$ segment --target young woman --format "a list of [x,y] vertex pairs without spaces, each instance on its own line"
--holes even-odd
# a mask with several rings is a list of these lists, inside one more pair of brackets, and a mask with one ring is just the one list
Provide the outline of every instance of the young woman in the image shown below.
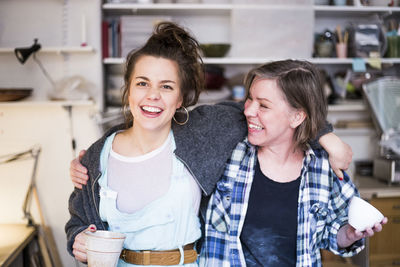
[[[200,236],[200,225],[197,215],[200,203],[201,193],[207,197],[213,192],[216,183],[223,171],[224,164],[237,144],[248,134],[241,104],[229,103],[211,106],[201,106],[190,112],[190,118],[186,108],[196,102],[200,91],[203,87],[203,74],[198,44],[186,31],[172,23],[161,23],[143,47],[128,56],[125,77],[124,103],[127,110],[127,124],[115,127],[90,147],[82,159],[83,168],[76,159],[71,172],[74,176],[81,168],[88,174],[79,174],[79,177],[88,178],[86,186],[80,186],[82,190],[76,189],[71,196],[69,206],[71,217],[66,226],[69,252],[81,261],[86,262],[86,250],[83,232],[87,229],[108,229],[128,234],[125,244],[124,259],[120,261],[121,265],[127,264],[142,265],[131,258],[144,258],[144,249],[151,260],[151,265],[177,265],[183,262],[191,265],[196,264],[193,258],[193,244]],[[327,134],[320,138],[337,152],[330,154],[340,158],[338,167],[346,168],[348,151],[347,146],[332,134]],[[176,119],[177,111],[184,109],[183,116]]]
[[[319,249],[328,249],[337,254],[344,256],[351,256],[361,251],[363,246],[360,239],[382,229],[382,225],[378,224],[362,233],[358,232],[347,223],[347,209],[350,199],[358,194],[356,188],[346,174],[343,181],[336,179],[325,151],[310,148],[309,143],[325,124],[327,108],[317,70],[308,62],[288,60],[269,63],[254,69],[247,75],[245,83],[248,93],[244,113],[246,117],[248,129],[248,137],[237,145],[225,167],[224,174],[217,184],[216,189],[209,202],[205,224],[205,237],[200,262],[200,266],[321,266]],[[382,223],[386,223],[386,217]]]
[[82,163],[88,168],[89,184],[82,190],[75,190],[70,197],[69,208],[71,217],[66,226],[69,250],[79,261],[86,262],[86,249],[83,233],[88,227],[94,229],[106,229],[125,233],[127,237],[124,246],[123,258],[118,266],[141,265],[145,258],[142,250],[157,250],[157,255],[150,252],[149,258],[152,265],[178,265],[184,263],[188,266],[196,266],[197,254],[194,248],[194,243],[201,235],[199,219],[197,215],[201,194],[199,186],[178,156],[190,153],[190,148],[181,148],[179,153],[174,154],[177,144],[190,137],[180,133],[172,132],[171,127],[176,111],[191,105],[196,102],[203,85],[203,72],[197,42],[183,29],[172,23],[163,23],[158,25],[153,35],[143,47],[128,56],[123,97],[128,110],[127,115],[128,125],[108,133],[90,147],[86,154],[82,159]]

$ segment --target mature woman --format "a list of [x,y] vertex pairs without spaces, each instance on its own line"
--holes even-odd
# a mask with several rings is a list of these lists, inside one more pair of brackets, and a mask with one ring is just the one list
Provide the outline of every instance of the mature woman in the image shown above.
[[[209,202],[205,228],[205,237],[200,262],[201,266],[321,266],[319,249],[328,249],[337,254],[344,256],[351,256],[362,250],[363,246],[360,239],[382,229],[381,224],[375,225],[374,229],[368,229],[363,233],[358,232],[347,223],[347,208],[350,198],[358,194],[355,187],[346,174],[343,181],[336,179],[325,151],[310,148],[309,143],[324,126],[327,110],[326,103],[317,71],[311,63],[299,61],[287,60],[269,63],[254,69],[248,73],[245,83],[248,92],[244,113],[246,117],[248,129],[248,137],[238,144],[225,167],[224,174],[217,184],[216,189]],[[382,223],[386,223],[386,217]]]

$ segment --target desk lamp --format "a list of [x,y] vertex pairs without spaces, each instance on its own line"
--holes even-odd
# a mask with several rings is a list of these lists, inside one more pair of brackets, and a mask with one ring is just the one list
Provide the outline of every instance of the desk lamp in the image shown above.
[[[40,255],[36,256],[30,256],[33,262],[40,261],[32,266],[60,266],[61,262],[56,248],[54,239],[49,228],[45,224],[43,213],[39,200],[37,191],[36,178],[38,162],[41,149],[40,145],[35,145],[30,149],[22,152],[6,155],[0,155],[0,164],[6,164],[11,162],[32,159],[34,160],[33,169],[31,175],[30,183],[27,191],[22,209],[23,209],[24,217],[28,222],[28,226],[33,226],[38,228],[39,234],[39,247]],[[36,224],[31,213],[32,197],[34,197],[38,208],[41,224]],[[43,260],[49,264],[49,265],[43,263]],[[40,242],[44,242],[42,246]]]
[[[24,217],[28,222],[28,226],[35,226],[34,220],[30,211],[31,207],[31,203],[33,194],[36,194],[36,201],[38,201],[36,187],[36,180],[37,166],[39,157],[41,150],[40,146],[37,145],[29,150],[23,152],[7,155],[0,156],[0,164],[10,163],[11,162],[32,159],[34,160],[34,165],[32,170],[30,183],[27,191],[22,209],[23,209]],[[42,216],[39,203],[37,203],[39,206],[40,215]]]
[[32,54],[33,54],[33,58],[34,60],[39,66],[41,70],[45,76],[54,88],[55,84],[53,80],[45,69],[42,64],[38,58],[36,58],[36,52],[37,52],[41,49],[41,45],[38,43],[38,39],[36,37],[34,40],[34,44],[30,47],[25,47],[15,48],[14,52],[17,58],[21,64],[24,64],[30,56]]

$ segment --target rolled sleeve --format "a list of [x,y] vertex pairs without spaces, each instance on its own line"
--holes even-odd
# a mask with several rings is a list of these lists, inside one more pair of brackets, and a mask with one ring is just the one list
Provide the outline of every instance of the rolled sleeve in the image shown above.
[[357,241],[350,246],[346,248],[339,248],[337,242],[337,237],[339,229],[343,226],[348,223],[348,206],[352,197],[355,196],[359,196],[358,192],[348,175],[345,172],[343,182],[338,179],[334,179],[334,186],[333,190],[340,193],[336,194],[333,194],[330,204],[332,208],[331,220],[328,224],[327,227],[329,239],[329,250],[335,254],[344,257],[349,257],[353,256],[357,254],[364,249],[365,245],[365,240],[361,239]]
[[364,238],[357,241],[350,246],[345,248],[339,248],[338,245],[337,240],[337,236],[339,229],[343,226],[348,223],[348,217],[346,216],[344,217],[339,218],[332,223],[330,227],[329,240],[329,250],[335,254],[344,257],[351,257],[357,254],[362,251],[365,247],[365,240]]

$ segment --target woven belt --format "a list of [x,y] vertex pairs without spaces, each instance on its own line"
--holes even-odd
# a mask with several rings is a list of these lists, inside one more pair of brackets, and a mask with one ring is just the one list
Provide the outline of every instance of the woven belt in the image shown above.
[[[138,265],[177,265],[180,263],[181,255],[179,249],[158,251],[148,250],[140,251],[136,251],[125,249],[123,249],[120,256],[121,259],[128,263]],[[185,245],[183,248],[184,254],[184,264],[196,262],[197,258],[197,253],[194,249],[194,243]]]

